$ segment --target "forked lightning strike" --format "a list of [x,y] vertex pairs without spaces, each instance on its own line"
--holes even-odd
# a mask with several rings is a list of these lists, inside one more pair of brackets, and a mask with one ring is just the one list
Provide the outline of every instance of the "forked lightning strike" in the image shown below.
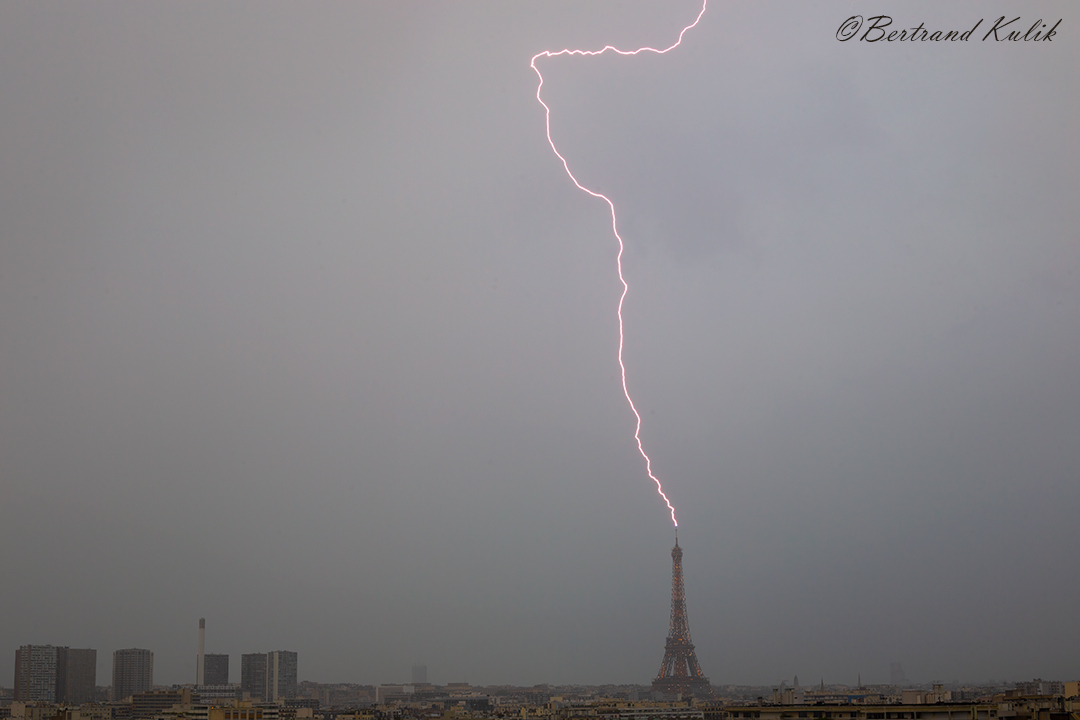
[[645,47],[630,51],[622,50],[609,45],[600,50],[591,51],[566,49],[558,51],[543,51],[533,56],[530,65],[539,78],[536,96],[539,103],[544,107],[547,139],[553,151],[562,163],[567,175],[579,189],[606,202],[610,210],[613,233],[618,243],[618,252],[616,258],[618,277],[624,287],[617,306],[617,313],[619,334],[618,357],[624,394],[636,419],[635,438],[639,452],[645,460],[648,476],[655,482],[657,489],[670,511],[673,524],[678,527],[674,508],[664,491],[661,483],[652,470],[650,458],[644,449],[640,434],[642,420],[629,392],[626,379],[626,370],[623,358],[624,334],[622,310],[628,290],[628,285],[623,275],[621,259],[624,251],[624,243],[618,231],[615,206],[607,196],[583,186],[572,173],[565,157],[558,151],[551,136],[550,109],[541,96],[544,79],[536,64],[538,58],[545,57],[549,58],[564,55],[597,56],[610,51],[620,55],[635,55],[645,52],[664,54],[681,45],[685,33],[696,26],[705,12],[707,0],[703,0],[701,10],[693,22],[682,29],[675,43],[664,49]]

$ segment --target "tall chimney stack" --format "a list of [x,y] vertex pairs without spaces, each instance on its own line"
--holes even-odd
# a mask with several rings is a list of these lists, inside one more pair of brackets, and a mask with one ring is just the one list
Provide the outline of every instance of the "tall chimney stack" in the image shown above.
[[205,618],[200,618],[199,622],[198,641],[197,671],[196,684],[198,686],[204,685],[204,664],[205,658],[204,654],[205,630]]

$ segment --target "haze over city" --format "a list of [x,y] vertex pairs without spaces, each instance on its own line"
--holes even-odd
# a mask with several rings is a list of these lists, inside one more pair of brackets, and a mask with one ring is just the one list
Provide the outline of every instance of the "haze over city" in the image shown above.
[[[97,649],[99,684],[109,677],[113,649],[152,648],[156,684],[194,682],[196,620],[208,618],[207,652],[230,654],[296,651],[301,681],[403,683],[421,662],[435,684],[650,683],[663,657],[671,597],[673,526],[638,453],[617,362],[615,242],[606,205],[575,188],[548,144],[529,59],[545,49],[668,46],[701,9],[700,2],[69,4],[18,0],[0,8],[0,584],[0,686],[12,678],[14,650],[30,643]],[[1076,680],[1080,446],[1080,17],[1072,2],[713,2],[677,51],[662,56],[545,58],[542,65],[554,139],[581,181],[615,201],[625,242],[627,380],[643,419],[642,438],[678,514],[690,625],[701,666],[714,684],[885,683],[899,661],[912,681]],[[1002,16],[1061,21],[1052,42],[873,43],[837,40],[837,28],[853,14],[891,16],[896,26],[965,30]]]

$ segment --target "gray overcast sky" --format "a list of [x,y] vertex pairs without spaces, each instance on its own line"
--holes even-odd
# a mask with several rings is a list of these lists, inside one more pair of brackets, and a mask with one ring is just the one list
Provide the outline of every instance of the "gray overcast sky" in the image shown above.
[[[197,618],[208,618],[207,651],[231,653],[234,679],[242,652],[297,650],[301,680],[399,682],[421,661],[435,683],[649,682],[659,668],[668,621],[672,527],[633,447],[633,418],[618,386],[615,253],[606,206],[575,189],[547,145],[530,57],[545,48],[668,45],[699,10],[698,3],[15,3],[0,4],[0,316],[0,685],[11,683],[15,647],[28,643],[98,648],[100,684],[108,684],[114,648],[152,648],[158,683],[193,682]],[[703,669],[715,683],[776,683],[784,679],[884,682],[894,660],[915,680],[1076,679],[1080,470],[1080,10],[1071,2],[713,2],[681,48],[665,56],[543,60],[555,139],[582,180],[616,200],[627,244],[626,359],[647,446],[680,516],[691,627]],[[852,13],[892,15],[895,27],[965,30],[984,19],[973,40],[957,44],[837,42],[839,24]],[[1051,43],[982,43],[982,33],[1001,15],[1061,22]]]

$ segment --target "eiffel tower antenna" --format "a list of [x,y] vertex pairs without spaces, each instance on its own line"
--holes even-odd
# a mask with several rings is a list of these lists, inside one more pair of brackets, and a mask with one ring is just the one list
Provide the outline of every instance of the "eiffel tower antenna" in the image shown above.
[[711,687],[708,679],[702,674],[691,639],[687,615],[683,580],[682,563],[683,549],[678,545],[676,529],[676,543],[672,550],[673,563],[671,613],[670,624],[663,661],[659,672],[652,684],[652,690],[669,694],[698,695],[706,695],[710,693]]

